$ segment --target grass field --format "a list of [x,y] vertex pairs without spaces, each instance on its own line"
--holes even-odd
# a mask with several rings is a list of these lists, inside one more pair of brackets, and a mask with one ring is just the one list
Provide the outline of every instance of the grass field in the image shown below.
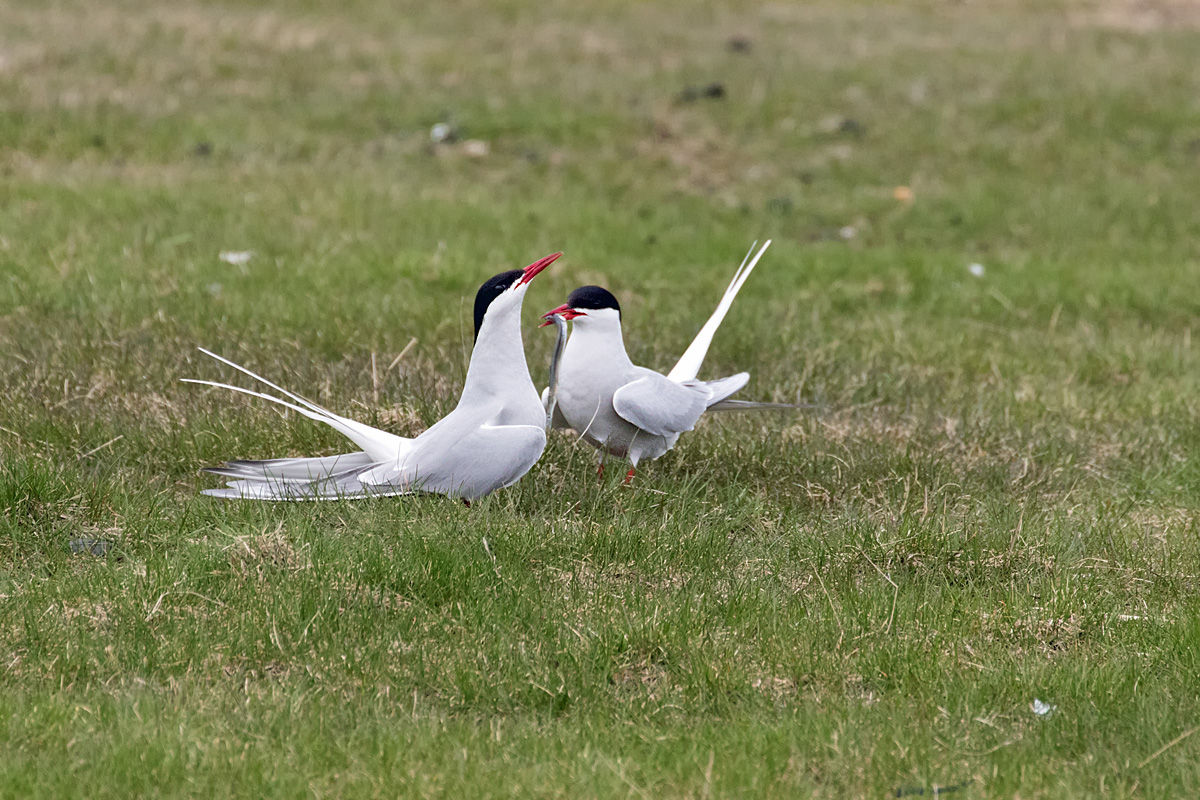
[[[1200,794],[1200,569],[1200,217],[1200,11],[1184,1],[805,3],[256,2],[0,0],[0,797],[80,797],[932,797],[1168,797]],[[483,279],[561,248],[567,254],[529,290],[525,337],[535,380],[543,381],[553,337],[534,322],[580,283],[604,283],[622,300],[628,349],[639,363],[668,369],[704,320],[752,240],[775,239],[719,334],[701,377],[751,371],[744,399],[813,401],[820,411],[710,419],[625,489],[616,470],[598,484],[591,449],[558,435],[524,481],[468,508],[439,497],[280,507],[203,499],[198,468],[225,458],[337,453],[338,436],[254,401],[179,383],[180,377],[233,378],[195,350],[206,345],[340,412],[400,433],[415,433],[452,408],[466,370],[472,294]],[[448,122],[459,140],[432,145],[430,127]],[[253,251],[241,266],[220,260],[221,251]]]

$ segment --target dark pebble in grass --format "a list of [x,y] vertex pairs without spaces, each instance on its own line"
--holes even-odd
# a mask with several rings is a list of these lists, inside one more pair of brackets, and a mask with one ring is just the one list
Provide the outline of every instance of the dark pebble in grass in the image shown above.
[[856,119],[847,117],[843,119],[838,127],[838,132],[842,134],[854,136],[861,136],[865,134],[866,130],[866,126]]
[[572,700],[565,689],[554,696],[552,703],[552,714],[557,717],[566,713],[572,704]]
[[725,97],[726,93],[724,85],[718,81],[701,87],[686,87],[679,93],[678,97],[679,101],[686,103],[694,102],[700,99],[721,99]]
[[85,539],[73,539],[68,543],[72,554],[88,554],[103,557],[107,555],[112,543],[105,540]]
[[895,790],[895,797],[900,798],[912,796],[931,796],[938,797],[950,794],[963,789],[972,784],[973,780],[969,778],[957,784],[945,786],[934,786],[927,790],[923,787],[900,787]]
[[193,150],[193,154],[197,157],[207,157],[211,155],[213,151],[213,145],[208,142],[201,142],[196,144]]
[[752,42],[748,37],[739,35],[731,36],[727,41],[727,47],[731,52],[741,54],[747,54],[751,52],[752,48]]
[[767,205],[769,210],[778,214],[787,214],[794,210],[794,202],[790,196],[778,196],[769,200]]

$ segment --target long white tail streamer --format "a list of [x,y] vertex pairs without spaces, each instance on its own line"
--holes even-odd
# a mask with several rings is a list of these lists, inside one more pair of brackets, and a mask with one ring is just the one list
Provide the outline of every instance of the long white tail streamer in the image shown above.
[[729,310],[738,293],[760,259],[770,245],[772,240],[767,240],[751,260],[750,255],[757,243],[753,244],[729,285],[715,311],[697,334],[693,341],[667,376],[670,380],[681,382],[693,379],[697,376],[715,334]]

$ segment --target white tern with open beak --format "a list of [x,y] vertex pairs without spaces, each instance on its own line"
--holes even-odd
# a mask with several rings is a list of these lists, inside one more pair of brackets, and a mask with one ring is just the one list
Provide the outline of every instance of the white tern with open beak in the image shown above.
[[557,405],[553,415],[553,428],[572,428],[599,450],[601,475],[606,454],[627,460],[633,465],[624,479],[629,483],[640,460],[659,458],[674,446],[681,433],[692,429],[707,410],[794,408],[787,404],[744,402],[727,399],[750,380],[746,371],[718,380],[700,381],[696,377],[715,334],[734,299],[770,243],[769,239],[752,259],[748,252],[717,308],[667,376],[633,363],[626,352],[622,336],[620,306],[615,296],[600,286],[584,286],[572,292],[566,303],[542,315],[549,321],[558,316],[573,323],[558,372]]
[[231,385],[199,380],[187,382],[219,387],[266,399],[333,427],[361,449],[355,453],[314,458],[288,458],[257,461],[232,461],[204,471],[231,479],[225,487],[203,492],[214,497],[283,501],[347,499],[429,492],[470,501],[517,482],[538,461],[546,444],[546,412],[528,372],[520,327],[523,299],[530,281],[562,254],[557,252],[522,269],[502,273],[485,282],[476,295],[474,307],[475,341],[460,401],[452,412],[414,439],[401,437],[334,414],[213,353],[203,352],[284,394],[289,400]]

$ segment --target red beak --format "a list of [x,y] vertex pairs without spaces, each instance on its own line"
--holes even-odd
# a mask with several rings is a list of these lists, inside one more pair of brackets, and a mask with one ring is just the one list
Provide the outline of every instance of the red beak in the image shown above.
[[550,318],[556,315],[562,316],[565,320],[569,321],[579,316],[585,316],[584,312],[577,311],[567,304],[564,304],[542,315],[545,320],[539,327],[545,327],[554,323]]
[[527,284],[543,270],[560,257],[564,253],[558,252],[542,258],[525,268],[524,273],[517,285]]

